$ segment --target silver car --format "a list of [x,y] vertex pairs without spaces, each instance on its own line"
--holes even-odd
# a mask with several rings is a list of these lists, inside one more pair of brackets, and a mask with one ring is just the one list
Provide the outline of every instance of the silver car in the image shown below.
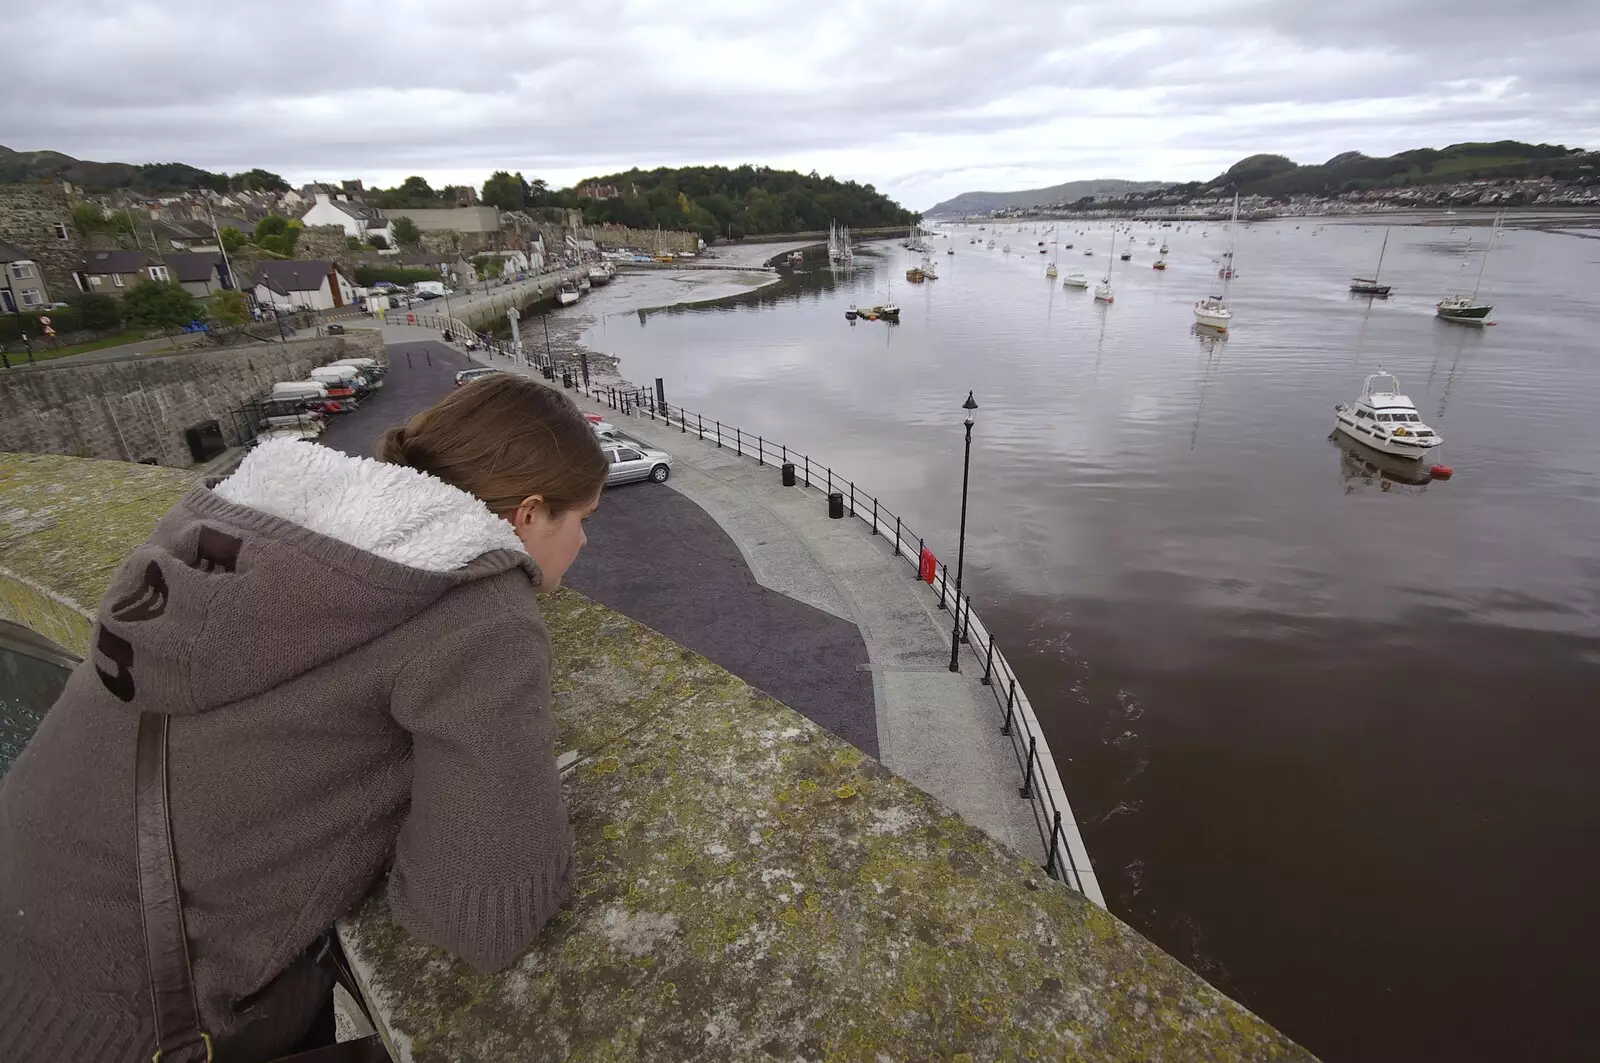
[[672,456],[666,452],[647,448],[631,442],[613,442],[602,440],[602,448],[611,464],[606,483],[610,485],[642,480],[663,483],[669,478]]

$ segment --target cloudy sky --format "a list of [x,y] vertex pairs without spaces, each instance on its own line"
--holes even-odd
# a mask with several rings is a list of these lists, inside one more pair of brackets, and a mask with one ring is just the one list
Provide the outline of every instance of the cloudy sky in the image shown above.
[[297,181],[354,177],[388,185],[414,172],[440,183],[480,183],[491,169],[506,168],[561,184],[634,166],[751,162],[860,179],[919,209],[961,191],[1029,188],[1077,178],[1205,179],[1247,154],[1270,151],[1311,163],[1352,148],[1374,154],[1465,140],[1521,139],[1600,147],[1600,16],[1597,0],[1121,0],[1091,4],[1002,0],[847,2],[843,0],[584,0],[557,4],[496,0],[285,0],[220,4],[210,0],[49,0],[5,21],[8,65],[0,142],[14,149],[53,149],[97,161],[178,161],[229,172],[262,166]]

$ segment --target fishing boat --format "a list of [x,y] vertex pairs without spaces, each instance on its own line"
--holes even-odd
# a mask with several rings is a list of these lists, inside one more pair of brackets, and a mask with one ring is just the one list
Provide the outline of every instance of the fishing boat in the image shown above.
[[1234,235],[1237,229],[1238,195],[1236,191],[1233,207],[1229,248],[1224,257],[1228,265],[1218,272],[1223,281],[1221,294],[1212,294],[1196,302],[1193,311],[1196,323],[1209,328],[1225,331],[1231,326],[1233,313],[1228,304],[1227,296],[1234,272],[1232,268]]
[[1418,460],[1442,444],[1442,437],[1423,422],[1412,400],[1400,392],[1398,379],[1381,370],[1367,377],[1362,394],[1354,403],[1335,405],[1336,419],[1334,430],[1378,451],[1394,456]]
[[1112,234],[1111,250],[1108,254],[1108,270],[1106,275],[1100,283],[1095,286],[1094,293],[1094,301],[1103,302],[1109,304],[1114,303],[1115,296],[1110,277],[1110,261],[1115,252],[1115,229]]
[[613,276],[613,270],[608,263],[589,267],[587,271],[587,277],[592,285],[604,285],[609,283]]
[[563,306],[572,305],[580,300],[580,291],[574,284],[567,282],[560,285],[555,295],[555,299],[558,305]]
[[1089,282],[1086,276],[1080,271],[1072,271],[1067,274],[1063,280],[1063,287],[1077,289],[1087,289],[1089,286]]
[[1386,228],[1378,262],[1372,278],[1353,277],[1348,291],[1357,294],[1370,295],[1380,297],[1387,297],[1391,291],[1391,286],[1379,283],[1379,277],[1389,235],[1389,229]]
[[592,283],[586,273],[579,275],[576,282],[580,293],[589,291],[592,287]]
[[[1436,312],[1439,317],[1448,320],[1477,325],[1483,324],[1492,310],[1492,305],[1479,301],[1478,296],[1490,252],[1494,241],[1493,232],[1501,226],[1501,217],[1497,215],[1485,244],[1477,279],[1471,295],[1455,294],[1447,297],[1436,304]],[[1467,265],[1467,254],[1464,252],[1462,267]],[[1469,238],[1467,253],[1470,253],[1471,243]]]
[[912,267],[906,270],[906,278],[909,282],[916,283],[922,283],[925,279],[924,271],[918,267]]
[[849,320],[855,320],[859,316],[859,312],[855,304],[851,303],[844,312],[844,316]]
[[877,318],[893,321],[898,321],[900,313],[900,308],[892,303],[873,307],[873,311]]

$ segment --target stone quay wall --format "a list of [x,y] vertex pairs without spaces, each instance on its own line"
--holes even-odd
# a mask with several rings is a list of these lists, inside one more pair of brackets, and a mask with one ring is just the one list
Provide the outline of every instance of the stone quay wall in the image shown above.
[[183,431],[199,422],[218,419],[229,442],[234,443],[230,412],[280,381],[304,379],[311,368],[345,357],[384,358],[381,333],[371,330],[353,330],[348,335],[161,356],[137,356],[101,362],[48,362],[14,368],[0,375],[0,451],[47,453],[185,467],[194,464]]

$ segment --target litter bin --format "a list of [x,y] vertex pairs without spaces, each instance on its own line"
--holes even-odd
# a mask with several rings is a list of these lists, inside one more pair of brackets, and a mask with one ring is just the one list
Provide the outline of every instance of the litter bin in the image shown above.
[[554,378],[553,368],[547,364],[546,366],[542,367],[542,373],[545,379],[549,380]]
[[828,514],[831,519],[841,519],[844,515],[844,496],[842,492],[835,491],[828,495]]
[[782,465],[781,475],[782,477],[782,485],[786,487],[792,487],[796,485],[796,465],[790,461]]
[[562,375],[562,383],[564,388],[570,389],[573,385],[573,379],[569,371],[564,371]]

